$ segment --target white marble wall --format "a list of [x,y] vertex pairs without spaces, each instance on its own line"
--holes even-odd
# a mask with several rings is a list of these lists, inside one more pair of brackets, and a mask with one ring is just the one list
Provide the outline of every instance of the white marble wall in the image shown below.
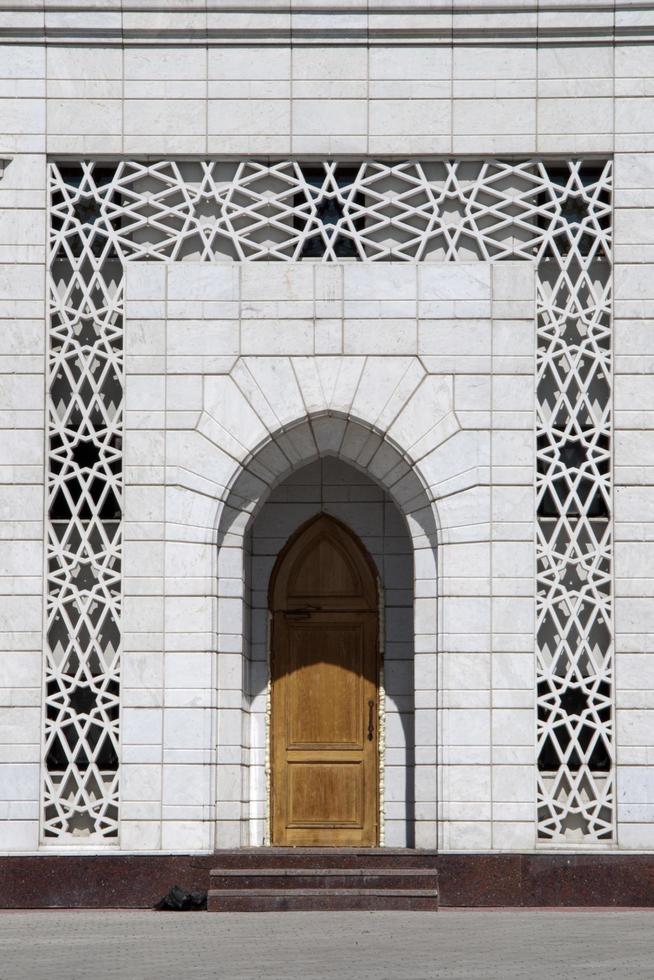
[[[621,138],[625,151],[616,154],[615,226],[616,230],[614,338],[614,468],[616,680],[616,738],[618,766],[617,799],[618,842],[624,848],[651,849],[654,843],[654,589],[654,403],[652,320],[654,316],[654,278],[651,271],[654,258],[654,229],[651,212],[654,201],[654,141],[654,136],[634,134]],[[646,99],[637,97],[644,91],[654,91],[654,68],[643,50],[634,50],[632,62],[620,56],[621,88],[632,97],[622,100],[630,106],[630,128],[649,118]]]
[[[103,9],[55,12],[23,11],[22,20],[34,15],[54,44],[3,44],[3,73],[7,79],[0,125],[3,151],[83,155],[286,154],[570,154],[648,151],[648,114],[649,44],[653,28],[651,10],[629,11],[630,0],[605,3],[583,17],[578,8],[549,10],[530,0],[518,0],[501,12],[462,0],[375,15],[318,11],[275,13],[251,4],[240,13],[209,13],[184,10],[123,12],[113,0]],[[411,45],[397,44],[392,28],[415,31]],[[72,34],[85,31],[96,43],[82,46]],[[187,46],[167,33],[177,30],[188,35]],[[499,30],[512,32],[512,43],[501,43]],[[293,19],[304,18],[293,38]]]
[[[653,313],[654,85],[652,12],[620,0],[590,10],[518,0],[491,11],[486,3],[434,3],[406,11],[342,14],[309,8],[279,14],[259,4],[226,14],[209,2],[153,11],[137,3],[124,12],[117,0],[108,0],[101,8],[49,9],[47,4],[4,11],[0,64],[0,719],[0,852],[38,847],[43,547],[46,155],[317,154],[615,154],[615,592],[619,847],[654,847],[654,753],[652,641],[654,486],[648,462],[653,426],[649,373],[654,369],[650,322]],[[443,567],[459,587],[457,618],[443,622],[453,673],[438,680],[452,729],[453,760],[467,768],[450,791],[446,769],[440,799],[461,797],[443,810],[445,846],[532,847],[529,736],[512,729],[513,747],[494,740],[505,716],[531,688],[526,622],[513,631],[513,615],[498,611],[498,650],[463,649],[454,624],[478,615],[481,632],[488,627],[488,581],[501,611],[504,592],[515,595],[514,564],[527,581],[527,540],[496,541],[492,570],[461,529],[458,541],[444,544]],[[189,804],[161,767],[231,757],[228,747],[182,746],[185,711],[190,701],[216,746],[205,694],[216,682],[216,664],[205,656],[214,638],[210,622],[181,651],[166,649],[164,685],[164,599],[145,595],[128,600],[144,616],[141,636],[126,636],[123,813],[123,848],[211,847],[204,820],[214,813],[215,788],[202,786]],[[211,314],[225,352],[205,348],[204,313],[175,311],[165,331],[160,317],[143,313],[142,347],[131,352],[132,397],[152,406],[151,426],[127,442],[130,520],[148,530],[128,541],[126,572],[156,582],[163,567],[164,494],[139,490],[139,438],[155,458],[148,478],[156,481],[165,461],[161,421],[184,428],[202,408],[204,374],[226,370],[236,356],[361,354],[361,328],[338,319],[301,317],[280,327]],[[435,355],[450,357],[448,370],[478,372],[480,332],[416,324],[416,336],[398,316],[383,355],[420,357],[427,371]],[[499,434],[492,479],[507,485],[493,498],[492,515],[523,532],[524,480],[532,464],[526,428]],[[519,799],[499,776],[490,786],[490,759],[524,774]],[[503,414],[500,401],[477,408],[478,391],[457,387],[468,412]],[[162,749],[162,704],[155,703],[168,684],[177,693],[166,718],[170,749]],[[166,359],[166,383],[145,377],[149,357]],[[208,549],[206,542],[183,542],[166,554],[182,570],[186,544]],[[175,601],[183,623],[195,598],[178,595]],[[414,31],[411,46],[393,37],[395,28]],[[477,526],[462,510],[460,528]],[[225,817],[240,820],[241,809],[225,809]],[[509,396],[511,410],[527,395]]]
[[[414,561],[414,626],[411,638],[415,721],[415,843],[450,848],[531,847],[534,843],[534,611],[533,544],[534,268],[525,262],[500,264],[256,265],[131,263],[127,270],[124,724],[123,846],[168,848],[183,839],[198,847],[211,846],[214,821],[220,846],[260,841],[266,804],[247,767],[261,767],[261,741],[247,688],[249,612],[246,537],[279,498],[278,482],[321,456],[334,456],[362,470],[390,496],[407,521]],[[144,810],[140,787],[158,784],[177,786],[177,797],[164,798],[161,822],[156,815],[157,800]],[[407,834],[406,819],[389,828],[389,840]],[[330,353],[316,353],[329,323]],[[263,643],[259,629],[251,628],[251,644]],[[295,527],[305,513],[298,503]]]
[[0,850],[31,850],[38,847],[41,744],[44,492],[44,358],[46,342],[45,305],[45,157],[25,152],[8,162],[0,149],[0,159],[5,158],[4,174],[0,177]]

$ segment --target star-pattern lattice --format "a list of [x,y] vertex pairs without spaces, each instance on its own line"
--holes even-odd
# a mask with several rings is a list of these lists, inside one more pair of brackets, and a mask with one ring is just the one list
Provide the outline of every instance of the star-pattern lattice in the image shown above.
[[606,161],[448,160],[383,162],[220,161],[98,162],[51,165],[48,624],[46,682],[44,835],[47,840],[79,835],[111,842],[118,834],[118,795],[121,567],[123,266],[126,261],[391,261],[531,260],[537,263],[538,348],[537,371],[538,836],[541,841],[611,841],[614,821],[610,484],[611,480],[611,163]]

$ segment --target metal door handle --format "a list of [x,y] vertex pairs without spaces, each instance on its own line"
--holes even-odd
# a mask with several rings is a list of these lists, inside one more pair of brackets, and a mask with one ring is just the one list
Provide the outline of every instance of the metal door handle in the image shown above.
[[375,703],[373,700],[369,700],[368,703],[369,711],[368,730],[367,737],[369,741],[373,741],[374,725],[374,707]]

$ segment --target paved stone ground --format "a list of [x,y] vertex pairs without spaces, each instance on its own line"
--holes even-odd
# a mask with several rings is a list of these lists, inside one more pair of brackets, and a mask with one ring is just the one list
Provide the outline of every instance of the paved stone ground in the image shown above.
[[444,910],[438,913],[279,913],[251,914],[163,913],[112,910],[108,911],[0,912],[0,980],[233,980],[402,980],[445,978],[453,980],[594,980],[654,977],[654,911],[628,910]]

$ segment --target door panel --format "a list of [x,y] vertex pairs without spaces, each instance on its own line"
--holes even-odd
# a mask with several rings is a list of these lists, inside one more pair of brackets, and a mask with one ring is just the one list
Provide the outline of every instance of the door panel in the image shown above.
[[293,538],[278,560],[271,588],[273,615],[272,650],[272,842],[279,845],[356,846],[377,844],[378,829],[378,750],[377,729],[378,617],[375,576],[359,542],[337,522],[322,515]]
[[327,762],[294,762],[289,764],[287,785],[288,801],[288,827],[294,829],[310,827],[322,827],[325,823],[335,827],[360,827],[363,805],[362,791],[364,782],[361,762]]
[[288,672],[294,676],[288,686],[287,713],[287,748],[351,747],[361,748],[362,735],[361,714],[364,632],[362,623],[335,623],[314,617],[312,622],[288,624],[286,628],[289,651]]
[[346,552],[338,543],[326,536],[321,536],[320,540],[308,543],[305,552],[296,564],[288,589],[288,596],[298,600],[304,597],[339,598],[354,596],[360,592],[361,584],[358,579],[356,567]]

